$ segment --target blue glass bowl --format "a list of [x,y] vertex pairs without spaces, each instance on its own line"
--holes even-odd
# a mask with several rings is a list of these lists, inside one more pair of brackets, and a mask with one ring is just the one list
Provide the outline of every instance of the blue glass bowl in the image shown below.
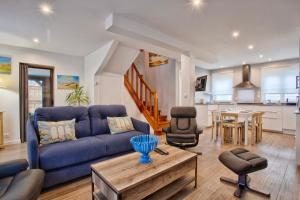
[[142,154],[140,158],[139,162],[143,164],[151,163],[152,161],[152,160],[149,155],[149,153],[155,149],[159,141],[157,136],[151,135],[138,135],[140,136],[136,136],[132,137],[130,141],[133,147],[136,152],[140,152]]

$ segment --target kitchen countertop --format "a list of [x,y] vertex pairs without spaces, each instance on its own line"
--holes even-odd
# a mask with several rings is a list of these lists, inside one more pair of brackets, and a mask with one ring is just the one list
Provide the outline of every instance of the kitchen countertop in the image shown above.
[[[248,105],[263,106],[296,106],[296,104],[294,103],[279,103],[281,104],[277,103],[264,104],[262,103],[237,103],[237,105]],[[208,104],[195,103],[195,105],[234,105],[234,103],[206,103]]]

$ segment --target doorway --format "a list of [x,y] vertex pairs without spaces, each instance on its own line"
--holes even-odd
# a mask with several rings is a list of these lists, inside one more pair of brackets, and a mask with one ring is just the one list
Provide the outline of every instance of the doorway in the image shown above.
[[19,69],[20,75],[20,85],[19,89],[20,97],[20,133],[21,143],[26,142],[26,123],[29,117],[33,115],[35,110],[40,107],[52,107],[54,104],[54,93],[53,89],[54,79],[54,67],[50,66],[38,65],[34,64],[20,63]]

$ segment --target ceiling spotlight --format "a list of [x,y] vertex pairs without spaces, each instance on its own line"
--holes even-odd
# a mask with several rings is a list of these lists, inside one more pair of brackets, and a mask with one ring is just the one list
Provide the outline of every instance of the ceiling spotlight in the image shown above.
[[52,6],[46,3],[44,3],[40,4],[40,10],[43,14],[48,15],[52,14],[53,13],[53,9]]
[[195,7],[200,7],[202,3],[202,0],[192,0],[192,5]]
[[268,61],[272,61],[272,58],[269,58]]
[[250,44],[249,46],[248,44],[248,49],[251,50],[255,47],[254,46]]
[[33,38],[33,42],[38,43],[39,43],[39,39],[37,38]]
[[245,65],[247,63],[245,61],[241,64]]
[[263,58],[265,56],[261,54],[260,53],[259,58]]
[[235,38],[239,37],[239,32],[238,31],[234,31],[232,34],[232,37]]

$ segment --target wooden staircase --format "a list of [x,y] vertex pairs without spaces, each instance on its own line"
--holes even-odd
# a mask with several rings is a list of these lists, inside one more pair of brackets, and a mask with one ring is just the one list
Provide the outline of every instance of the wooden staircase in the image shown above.
[[159,135],[162,134],[162,127],[169,127],[169,122],[166,115],[162,115],[162,114],[158,107],[158,96],[156,91],[150,88],[150,86],[144,81],[143,76],[139,72],[136,67],[134,63],[133,63],[124,76],[124,84],[139,109],[143,114],[150,125],[153,129],[155,134]]

